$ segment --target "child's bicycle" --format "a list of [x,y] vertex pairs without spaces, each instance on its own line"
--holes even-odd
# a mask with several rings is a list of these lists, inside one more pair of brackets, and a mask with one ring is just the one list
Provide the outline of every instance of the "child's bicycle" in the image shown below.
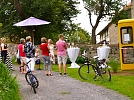
[[98,80],[98,76],[99,76],[105,81],[111,81],[111,80],[110,65],[109,67],[106,63],[106,59],[98,60],[99,57],[98,56],[94,57],[96,59],[95,63],[97,64],[95,66],[90,59],[86,56],[85,55],[81,55],[85,58],[85,61],[83,65],[82,64],[78,70],[78,73],[81,78],[85,80],[92,80],[90,79]]
[[[28,65],[28,64],[31,60],[25,64],[27,67],[27,73],[25,74],[25,78],[27,82],[31,87],[32,90],[33,88],[35,95],[36,93],[36,89],[39,85],[39,83],[35,75],[33,75],[31,70]],[[22,67],[24,67],[23,65]]]

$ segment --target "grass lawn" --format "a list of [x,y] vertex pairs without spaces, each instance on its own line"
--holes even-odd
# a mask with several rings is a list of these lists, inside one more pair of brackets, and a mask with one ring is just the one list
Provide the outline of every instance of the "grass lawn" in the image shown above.
[[[103,86],[109,89],[116,91],[121,94],[123,94],[129,97],[133,100],[134,100],[134,71],[120,71],[119,69],[117,73],[113,73],[111,69],[112,75],[112,80],[109,82],[104,82],[103,80],[93,81],[95,80],[89,81],[88,81],[81,79],[79,75],[78,74],[78,68],[68,68],[70,65],[71,64],[67,64],[67,74],[71,77],[74,78],[83,82],[87,82],[101,86]],[[54,69],[52,70],[58,72],[58,65],[53,65],[52,69]]]

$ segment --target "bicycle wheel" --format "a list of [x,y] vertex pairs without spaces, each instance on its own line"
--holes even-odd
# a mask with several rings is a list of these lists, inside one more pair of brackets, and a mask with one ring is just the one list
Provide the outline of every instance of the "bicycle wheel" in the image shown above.
[[[34,92],[36,94],[35,84],[34,82],[31,75],[30,81],[31,81],[31,87],[33,88]],[[32,74],[31,74],[32,75]]]
[[79,75],[82,79],[87,80],[93,80],[94,79],[96,75],[95,71],[95,67],[90,65],[89,66],[84,64],[85,65],[80,66],[80,68],[78,70]]
[[110,70],[107,66],[106,68],[100,68],[98,69],[99,73],[98,71],[100,77],[105,81],[111,81],[111,75]]
[[35,76],[29,72],[30,73],[26,73],[25,76],[25,78],[28,84],[31,85],[31,81],[30,79],[31,77],[34,83],[36,89],[39,85],[39,83],[36,77],[37,76]]

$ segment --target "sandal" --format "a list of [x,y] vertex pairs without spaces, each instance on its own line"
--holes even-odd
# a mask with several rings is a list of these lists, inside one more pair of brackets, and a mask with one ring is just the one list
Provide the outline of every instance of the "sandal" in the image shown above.
[[48,76],[53,76],[53,74],[48,74]]
[[49,76],[49,74],[46,74],[46,76]]

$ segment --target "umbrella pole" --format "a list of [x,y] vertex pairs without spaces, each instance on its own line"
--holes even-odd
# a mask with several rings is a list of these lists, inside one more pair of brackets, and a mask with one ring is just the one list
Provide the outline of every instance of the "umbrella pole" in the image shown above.
[[32,32],[31,36],[32,34],[32,40],[34,46],[34,31],[33,30],[34,26],[32,26]]

